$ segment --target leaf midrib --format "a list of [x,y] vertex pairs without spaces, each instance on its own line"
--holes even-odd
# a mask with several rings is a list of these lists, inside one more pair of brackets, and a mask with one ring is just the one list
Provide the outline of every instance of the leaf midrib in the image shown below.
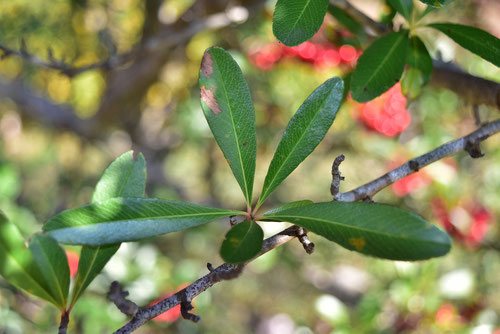
[[[195,218],[201,216],[223,216],[235,214],[241,214],[244,212],[234,211],[228,211],[226,212],[215,212],[207,213],[187,214],[167,216],[164,215],[160,216],[141,217],[135,218],[126,219],[108,220],[104,220],[90,224],[67,225],[63,225],[63,227],[55,228],[46,231],[48,232],[64,228],[75,228],[95,225],[99,224],[123,222],[134,221],[159,220],[163,219],[167,220],[171,219],[186,218],[192,217]],[[75,222],[75,219],[71,220]]]
[[[363,228],[362,227],[344,224],[336,221],[334,222],[320,218],[314,217],[307,217],[291,215],[285,216],[264,216],[263,219],[276,218],[286,220],[291,218],[292,219],[297,218],[295,219],[300,219],[316,221],[322,223],[330,224],[339,226],[343,227],[347,229],[352,229],[364,232],[371,233],[387,237],[396,238],[394,237],[404,240],[408,241],[423,240],[421,239],[413,239],[406,237],[388,234],[381,232]],[[433,243],[438,245],[442,245],[444,244],[433,240],[424,240],[427,242]]]
[[391,47],[389,51],[383,59],[383,61],[376,68],[372,73],[372,74],[368,80],[364,81],[364,83],[363,87],[367,87],[371,85],[371,81],[379,74],[381,67],[382,69],[392,56],[392,55],[399,45],[401,41],[405,40],[405,35],[400,32],[397,32],[398,38],[395,42]]
[[[233,113],[233,109],[231,105],[228,93],[226,87],[226,83],[220,70],[220,64],[217,64],[216,69],[220,76],[224,80],[221,80],[224,93],[227,103],[229,109],[229,113],[232,127],[234,132],[234,137],[236,144],[238,156],[239,161],[243,179],[244,185],[245,190],[244,191],[248,206],[251,204],[251,197],[246,179],[247,175],[246,170],[243,163],[243,159],[241,154],[241,150],[234,120]],[[217,59],[214,60],[217,62]]]
[[[277,177],[287,162],[296,150],[298,143],[300,143],[306,134],[307,131],[303,131],[296,145],[293,145],[293,148],[280,166],[272,179],[269,183],[269,185],[266,190],[266,191],[262,193],[261,198],[258,203],[262,203],[269,195],[271,193],[269,189],[272,189],[272,185],[273,185]],[[315,113],[311,120],[307,125],[306,129],[309,129],[310,126],[318,115],[328,99],[329,95],[330,97],[331,89],[330,91],[325,98],[321,104],[321,108],[318,108],[318,112]],[[279,143],[278,146],[279,148]],[[271,163],[272,165],[272,160]]]
[[297,19],[293,25],[292,28],[287,35],[285,39],[286,42],[288,42],[290,36],[294,30],[304,13],[305,13],[306,9],[310,4],[313,0],[308,0],[307,2],[301,11]]

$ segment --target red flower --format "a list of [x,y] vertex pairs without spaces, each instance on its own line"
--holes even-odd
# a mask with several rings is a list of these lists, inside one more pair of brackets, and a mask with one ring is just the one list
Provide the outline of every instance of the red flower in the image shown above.
[[70,272],[70,277],[73,278],[74,278],[76,274],[78,269],[79,259],[79,254],[75,252],[70,250],[66,250],[66,255]]
[[399,82],[385,93],[371,101],[359,105],[359,119],[369,128],[389,137],[392,137],[402,132],[407,128],[411,121],[411,117],[406,107],[407,100],[401,92],[401,88]]

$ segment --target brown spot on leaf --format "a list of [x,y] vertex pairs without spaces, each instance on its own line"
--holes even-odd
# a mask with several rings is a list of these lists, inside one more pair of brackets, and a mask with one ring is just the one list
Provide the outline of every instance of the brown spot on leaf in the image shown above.
[[207,77],[211,76],[213,72],[213,64],[212,57],[209,53],[208,50],[204,55],[202,60],[201,67],[201,71],[204,76]]
[[209,89],[202,85],[201,90],[201,100],[211,109],[214,114],[218,114],[222,111],[215,97],[214,90]]
[[362,251],[366,244],[366,240],[363,238],[351,238],[347,241],[358,251]]

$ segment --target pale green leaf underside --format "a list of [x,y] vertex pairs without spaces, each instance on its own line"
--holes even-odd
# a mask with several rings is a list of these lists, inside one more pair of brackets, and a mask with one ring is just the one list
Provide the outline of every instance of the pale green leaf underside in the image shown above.
[[199,83],[201,94],[201,105],[210,128],[244,194],[247,204],[251,206],[255,170],[256,150],[255,123],[255,111],[248,86],[238,65],[228,52],[220,48],[212,47],[205,52],[201,65]]
[[437,29],[445,34],[455,41],[458,44],[500,68],[500,39],[483,30],[473,27],[464,25],[447,23],[435,23],[428,26]]
[[408,35],[406,31],[392,32],[376,40],[363,52],[352,75],[351,84],[352,95],[355,100],[359,102],[366,102],[380,95],[386,91],[399,81],[404,68],[408,46]]
[[328,0],[278,0],[275,9],[273,17],[273,32],[277,39],[286,45],[290,46],[297,45],[311,38],[319,29],[322,23],[328,7]]
[[242,214],[242,212],[206,207],[186,202],[138,198],[116,198],[78,208],[64,211],[53,217],[42,228],[59,242],[69,244],[100,245],[129,241],[133,241],[162,234],[183,230],[210,222],[219,218]]
[[357,202],[353,203],[328,202],[326,203],[318,203],[284,210],[277,213],[264,215],[263,220],[286,221],[303,227],[330,240],[335,242],[348,249],[368,255],[395,260],[421,260],[445,255],[451,247],[449,238],[447,234],[421,218],[417,215],[389,205]]
[[268,170],[264,183],[262,193],[259,199],[259,206],[272,192],[305,158],[311,154],[324,137],[334,120],[343,98],[344,88],[342,79],[336,77],[328,80],[316,89],[304,102],[290,121],[277,148]]

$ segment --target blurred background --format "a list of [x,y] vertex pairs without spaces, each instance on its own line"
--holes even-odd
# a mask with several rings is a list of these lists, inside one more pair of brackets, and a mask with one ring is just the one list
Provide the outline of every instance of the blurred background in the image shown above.
[[[243,197],[202,115],[197,84],[199,67],[204,50],[214,44],[228,49],[239,63],[250,86],[256,109],[258,153],[255,194],[262,184],[270,160],[286,124],[303,100],[328,77],[347,75],[370,40],[367,34],[354,35],[328,14],[320,32],[308,42],[291,49],[278,44],[271,31],[274,1],[116,0],[0,0],[0,46],[26,53],[23,58],[4,51],[0,66],[0,209],[19,227],[26,238],[39,230],[48,217],[62,210],[89,203],[94,185],[107,165],[122,152],[132,149],[142,152],[148,161],[147,195],[236,209],[245,207]],[[473,160],[465,153],[441,160],[383,190],[373,199],[412,210],[447,230],[455,240],[450,254],[443,258],[414,263],[379,260],[355,254],[311,234],[317,251],[307,256],[298,242],[291,242],[251,263],[240,278],[218,284],[194,300],[195,311],[203,319],[196,324],[181,319],[175,308],[136,332],[141,333],[271,333],[287,334],[330,333],[500,333],[500,162],[500,139],[497,135],[481,144],[486,157]],[[348,98],[327,136],[317,149],[271,196],[268,205],[304,199],[330,201],[331,162],[341,152],[347,156],[340,169],[345,177],[341,190],[347,191],[377,177],[409,159],[476,129],[472,106],[456,92],[428,84],[417,96],[407,100],[398,84],[378,99],[361,105]],[[138,305],[146,305],[177,290],[207,272],[206,263],[221,264],[218,250],[229,225],[224,221],[136,243],[124,244],[74,308],[69,333],[109,333],[124,324],[127,318],[104,298],[111,281],[120,280]],[[59,313],[51,305],[19,292],[0,277],[0,333],[56,333]],[[450,21],[473,25],[500,36],[500,5],[496,0],[457,1],[428,15],[428,21]],[[420,34],[435,59],[455,62],[463,71],[496,82],[500,81],[500,69],[459,47],[443,35],[422,29]],[[107,60],[99,69],[66,74],[33,63],[62,61],[78,67]],[[389,8],[383,1],[350,1],[375,20],[388,15]],[[497,107],[479,104],[476,109],[484,122],[498,117]],[[74,269],[78,260],[79,247],[67,247],[69,262]],[[285,227],[279,223],[263,223],[267,236]]]

